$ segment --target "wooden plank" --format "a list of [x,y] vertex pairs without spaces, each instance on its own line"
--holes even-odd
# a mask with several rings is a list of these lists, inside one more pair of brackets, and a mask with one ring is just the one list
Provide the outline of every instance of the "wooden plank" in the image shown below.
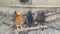
[[[50,21],[55,20],[59,18],[60,18],[60,14],[58,14],[54,16],[52,15],[54,17],[48,18],[46,18],[46,21]],[[59,16],[58,17],[58,15],[59,15]]]
[[48,26],[44,25],[46,26],[41,26],[31,27],[19,29],[16,31],[23,31],[34,30],[42,28],[48,28]]
[[15,30],[19,32],[23,31],[34,30],[45,28],[50,28],[51,27],[56,28],[60,27],[60,25],[58,24],[54,26],[48,25],[43,25],[42,27],[42,25],[34,27],[30,27],[21,29]]
[[32,7],[33,9],[33,7],[37,8],[42,7],[60,7],[60,5],[26,5],[14,4],[0,4],[0,6],[12,7]]

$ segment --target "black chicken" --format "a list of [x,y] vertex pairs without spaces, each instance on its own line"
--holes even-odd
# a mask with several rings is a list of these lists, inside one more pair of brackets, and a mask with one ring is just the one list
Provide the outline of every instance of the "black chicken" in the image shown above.
[[21,3],[25,3],[29,1],[30,0],[20,0]]
[[39,24],[43,25],[45,21],[45,17],[44,12],[43,10],[41,13],[39,13],[36,19],[36,20],[38,23]]
[[30,27],[32,26],[34,22],[33,21],[33,17],[31,12],[30,10],[26,16],[27,22],[27,26]]

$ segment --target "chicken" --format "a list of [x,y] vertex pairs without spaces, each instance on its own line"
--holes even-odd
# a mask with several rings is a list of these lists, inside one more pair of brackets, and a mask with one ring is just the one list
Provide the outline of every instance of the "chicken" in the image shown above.
[[25,22],[25,18],[23,14],[18,12],[17,14],[16,12],[15,18],[15,22],[13,23],[17,26],[20,26],[22,29],[22,26]]
[[29,1],[30,0],[20,0],[21,3],[25,3]]
[[32,26],[34,22],[33,21],[33,17],[31,11],[29,11],[26,16],[27,22],[27,26],[30,27]]
[[44,12],[43,10],[40,14],[39,12],[38,15],[36,19],[36,20],[38,23],[39,24],[43,25],[45,21],[45,17]]

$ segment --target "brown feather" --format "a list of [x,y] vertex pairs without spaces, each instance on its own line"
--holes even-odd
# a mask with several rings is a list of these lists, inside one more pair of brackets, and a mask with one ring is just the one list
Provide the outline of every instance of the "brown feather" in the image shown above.
[[15,19],[15,25],[23,25],[25,22],[25,18],[23,14],[22,13],[19,15],[16,14]]

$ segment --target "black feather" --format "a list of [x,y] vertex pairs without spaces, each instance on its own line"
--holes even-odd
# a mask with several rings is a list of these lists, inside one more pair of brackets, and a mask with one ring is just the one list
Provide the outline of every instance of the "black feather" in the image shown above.
[[39,24],[43,24],[45,21],[45,17],[44,12],[43,12],[39,13],[39,14],[36,19]]
[[28,22],[27,21],[27,26],[29,26],[29,27],[33,25],[34,21],[33,23],[33,17],[31,12],[30,10],[26,16],[26,18]]
[[20,2],[25,3],[29,1],[30,0],[20,0]]

